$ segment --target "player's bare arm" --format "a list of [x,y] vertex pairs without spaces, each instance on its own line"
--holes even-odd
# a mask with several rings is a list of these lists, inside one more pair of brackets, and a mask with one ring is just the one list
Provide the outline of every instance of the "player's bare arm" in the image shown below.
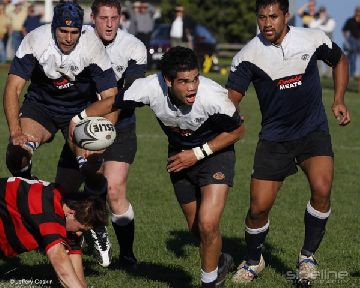
[[232,89],[228,89],[228,96],[229,98],[233,103],[238,110],[239,106],[239,105],[244,95],[237,91]]
[[[221,150],[233,144],[239,140],[244,135],[245,131],[244,126],[239,126],[238,128],[230,132],[224,132],[220,134],[216,137],[207,143],[208,146],[213,153]],[[169,163],[167,167],[168,172],[178,172],[189,167],[190,167],[199,161],[195,154],[193,149],[185,150],[167,159]]]
[[26,80],[18,76],[13,74],[9,74],[6,84],[5,89],[3,100],[4,110],[6,117],[9,129],[10,136],[12,144],[17,145],[23,144],[29,141],[28,136],[24,135],[22,131],[20,122],[19,113],[20,108],[19,103],[20,96],[23,89],[26,83]]
[[332,106],[332,110],[335,117],[338,121],[339,125],[344,126],[350,123],[350,114],[345,104],[344,99],[346,88],[348,84],[349,79],[348,66],[348,62],[345,56],[343,54],[337,64],[333,69],[334,87],[334,101]]
[[[111,121],[114,125],[117,122],[119,114],[119,112],[118,110],[111,113],[107,114],[102,117],[104,117]],[[113,90],[113,88],[106,90],[101,93],[100,94],[101,99],[104,99],[109,98],[116,99],[112,96],[114,92],[108,90]],[[117,94],[117,91],[116,92]]]
[[76,273],[72,263],[62,243],[60,243],[53,246],[47,251],[47,255],[56,273],[64,287],[80,288],[87,287],[87,285],[83,283],[78,277]]
[[82,255],[80,254],[70,254],[69,257],[76,274],[78,278],[82,283],[85,287],[87,286],[84,273],[84,269],[82,261]]

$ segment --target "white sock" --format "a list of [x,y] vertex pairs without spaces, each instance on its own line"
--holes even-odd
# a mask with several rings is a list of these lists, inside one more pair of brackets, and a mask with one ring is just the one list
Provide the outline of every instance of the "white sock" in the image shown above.
[[206,272],[201,269],[201,281],[204,283],[210,283],[216,280],[218,275],[218,266],[214,271],[210,272]]

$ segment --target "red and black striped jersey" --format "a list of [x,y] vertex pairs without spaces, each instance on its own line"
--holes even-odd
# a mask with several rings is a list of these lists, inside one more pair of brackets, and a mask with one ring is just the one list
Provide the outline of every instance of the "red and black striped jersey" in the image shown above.
[[13,256],[25,252],[42,248],[46,251],[55,244],[62,243],[64,244],[69,253],[80,253],[80,248],[72,244],[70,248],[70,243],[75,241],[67,240],[66,223],[62,205],[62,197],[55,185],[48,182],[37,180],[31,180],[15,177],[9,178],[0,178],[0,250],[6,256]]

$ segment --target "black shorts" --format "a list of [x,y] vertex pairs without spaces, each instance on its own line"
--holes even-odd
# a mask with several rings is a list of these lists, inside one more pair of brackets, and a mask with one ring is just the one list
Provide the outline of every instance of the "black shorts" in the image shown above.
[[117,134],[114,142],[111,146],[107,148],[103,155],[104,161],[110,161],[125,162],[129,164],[133,163],[137,149],[136,125],[134,122],[126,127],[120,128],[116,128],[116,132]]
[[170,176],[178,202],[181,204],[186,204],[200,199],[200,188],[210,184],[226,184],[231,187],[233,183],[235,164],[235,153],[232,145],[230,149],[218,152],[200,161],[193,166],[180,172],[171,172]]
[[301,164],[306,159],[317,156],[325,156],[334,157],[330,135],[323,132],[317,132],[308,135],[298,140],[282,142],[276,142],[264,140],[259,140],[255,154],[252,177],[263,180],[282,181],[287,177],[297,172],[297,165]]
[[49,141],[50,142],[55,135],[58,130],[61,130],[62,134],[66,140],[68,136],[68,129],[69,123],[74,115],[65,115],[55,114],[51,112],[47,109],[46,105],[27,100],[25,100],[22,105],[20,109],[20,118],[29,118],[34,120],[43,126],[47,130],[53,135]]

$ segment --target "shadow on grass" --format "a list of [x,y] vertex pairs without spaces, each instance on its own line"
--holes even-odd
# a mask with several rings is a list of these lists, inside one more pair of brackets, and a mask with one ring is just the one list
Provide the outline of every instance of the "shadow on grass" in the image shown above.
[[24,287],[27,285],[33,285],[33,287],[50,286],[55,288],[62,287],[59,282],[57,277],[51,265],[45,263],[30,265],[23,264],[19,258],[15,257],[10,257],[4,260],[1,260],[0,265],[0,276],[1,282],[5,283],[5,285],[11,285],[6,287],[17,287],[15,286]]
[[[167,248],[171,251],[178,257],[185,257],[185,246],[189,245],[194,246],[198,246],[198,242],[194,236],[189,231],[183,230],[174,230],[170,232],[170,236],[166,243]],[[243,260],[246,255],[246,247],[245,240],[240,238],[230,237],[223,237],[222,251],[227,253],[231,255],[234,259],[236,265],[240,264]],[[282,261],[277,257],[272,255],[271,251],[275,249],[279,250],[279,248],[265,243],[263,251],[263,255],[265,259],[267,265],[270,265],[278,274],[284,275],[286,272],[291,271],[291,267],[288,266]]]
[[[137,271],[133,273],[129,272],[129,276],[130,275],[135,278],[142,278],[159,282],[166,283],[168,287],[177,288],[193,288],[192,284],[192,279],[191,275],[182,269],[178,267],[170,266],[166,266],[158,263],[148,262],[139,262]],[[116,270],[117,264],[116,264],[109,267],[109,269]]]
[[[22,263],[21,259],[17,257],[1,258],[0,261],[0,281],[4,282],[6,285],[10,284],[11,286],[4,286],[7,287],[17,287],[16,284],[20,287],[27,287],[26,285],[30,285],[32,287],[40,287],[44,286],[54,288],[63,287],[59,282],[56,274],[51,264],[49,263],[45,263],[33,264],[29,265]],[[99,272],[91,268],[92,263],[87,260],[83,261],[85,269],[85,276],[92,275],[99,275]],[[32,284],[29,283],[30,280],[33,280]],[[23,281],[22,286],[20,285],[22,280]]]

